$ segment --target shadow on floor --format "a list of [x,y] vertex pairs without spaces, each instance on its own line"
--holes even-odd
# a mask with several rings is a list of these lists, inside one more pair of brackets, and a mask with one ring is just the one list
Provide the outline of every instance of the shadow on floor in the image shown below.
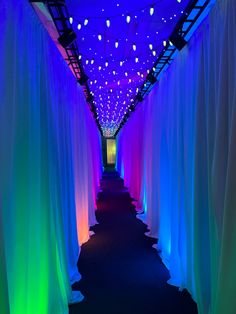
[[82,280],[74,285],[73,289],[78,289],[85,295],[85,300],[81,303],[70,306],[70,314],[167,314],[197,314],[197,307],[187,292],[179,292],[177,288],[169,285],[166,283],[169,278],[169,273],[161,261],[156,250],[152,248],[152,244],[156,243],[156,239],[145,236],[144,232],[147,232],[147,226],[142,222],[136,218],[136,212],[127,189],[124,188],[123,181],[116,172],[109,171],[104,173],[101,183],[102,192],[98,194],[96,217],[99,224],[91,228],[95,233],[87,243],[82,246],[81,253],[78,264],[79,270],[82,276]]

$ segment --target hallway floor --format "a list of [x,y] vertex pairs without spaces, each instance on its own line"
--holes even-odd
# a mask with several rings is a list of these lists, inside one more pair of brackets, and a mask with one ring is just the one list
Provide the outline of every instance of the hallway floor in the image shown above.
[[186,291],[179,292],[178,288],[171,286],[166,283],[169,277],[168,271],[162,263],[157,252],[152,246],[157,241],[145,235],[148,230],[145,224],[136,218],[136,212],[127,189],[123,186],[123,181],[115,171],[109,171],[104,173],[101,183],[101,191],[98,196],[96,216],[99,223],[91,229],[95,233],[87,243],[82,246],[81,254],[79,260],[78,265],[82,278],[80,282],[74,285],[73,289],[79,289],[85,295],[84,302],[70,306],[70,314],[167,314],[197,314],[197,306]]

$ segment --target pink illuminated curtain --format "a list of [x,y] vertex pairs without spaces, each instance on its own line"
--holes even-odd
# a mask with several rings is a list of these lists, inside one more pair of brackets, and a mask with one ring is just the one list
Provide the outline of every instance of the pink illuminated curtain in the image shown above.
[[1,242],[0,267],[1,282],[0,293],[0,314],[8,314],[8,306],[11,314],[46,314],[50,313],[61,314],[68,313],[68,303],[71,298],[71,284],[81,278],[76,265],[79,255],[78,237],[82,237],[84,243],[88,238],[89,225],[95,223],[94,210],[96,190],[101,171],[100,144],[100,137],[93,118],[85,102],[83,94],[74,77],[36,16],[30,4],[22,1],[11,1],[1,4],[0,9],[1,18],[0,23],[0,180],[0,238]]
[[[150,229],[150,235],[158,236],[158,246],[162,258],[171,273],[169,283],[189,290],[198,305],[199,314],[236,314],[235,292],[236,288],[236,195],[235,191],[236,183],[236,62],[235,54],[236,48],[235,34],[236,28],[236,5],[234,0],[226,1],[218,1],[210,14],[191,39],[187,46],[181,51],[155,88],[144,102],[139,107],[122,130],[118,138],[118,155],[117,166],[134,196],[142,205],[145,212],[143,216]],[[136,168],[132,162],[135,158],[139,160]]]
[[[89,226],[96,224],[96,221],[94,209],[96,204],[96,197],[99,184],[99,180],[101,173],[100,141],[94,135],[97,131],[97,127],[94,121],[91,121],[91,115],[86,107],[78,106],[74,108],[73,117],[74,115],[74,145],[75,175],[75,192],[76,212],[77,220],[78,240],[81,245],[89,239]],[[84,146],[81,145],[82,142]]]

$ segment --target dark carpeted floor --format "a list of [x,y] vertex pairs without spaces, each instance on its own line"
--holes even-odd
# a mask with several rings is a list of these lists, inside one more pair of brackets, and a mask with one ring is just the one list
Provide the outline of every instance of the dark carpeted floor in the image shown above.
[[161,261],[156,250],[151,247],[157,241],[144,235],[147,230],[146,225],[136,218],[136,213],[129,194],[123,185],[123,181],[115,171],[106,171],[101,182],[102,193],[101,191],[98,196],[96,216],[99,224],[91,228],[95,233],[87,243],[82,246],[81,253],[78,264],[79,270],[82,276],[82,280],[73,286],[73,289],[78,289],[85,295],[84,302],[70,306],[70,314],[164,314],[197,314],[197,306],[186,291],[179,292],[177,288],[169,285],[166,283],[169,277],[168,271],[164,266]]

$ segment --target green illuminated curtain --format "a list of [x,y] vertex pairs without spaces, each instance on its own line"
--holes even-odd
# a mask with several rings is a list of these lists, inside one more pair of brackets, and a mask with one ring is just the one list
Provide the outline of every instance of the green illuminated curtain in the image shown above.
[[[0,23],[0,175],[0,227],[1,252],[0,271],[1,279],[0,298],[1,314],[8,314],[7,306],[12,314],[68,314],[68,303],[71,297],[71,284],[81,278],[76,266],[79,254],[78,234],[85,224],[87,229],[92,221],[77,222],[78,212],[94,217],[94,201],[86,199],[95,195],[94,191],[100,175],[100,138],[95,123],[87,106],[81,89],[51,40],[37,18],[30,4],[24,1],[12,1],[1,4],[0,9],[1,18]],[[86,200],[84,208],[77,208],[75,199],[81,188]],[[88,156],[87,160],[83,157],[76,158],[75,134],[79,135],[80,156]],[[84,189],[82,179],[77,186],[75,177],[80,177],[89,176],[89,182]],[[92,144],[97,148],[95,157],[91,158]],[[76,117],[80,121],[86,120],[87,124],[75,124]]]
[[[236,2],[232,0],[219,0],[207,18],[193,36],[188,44],[178,55],[149,96],[137,109],[119,134],[117,165],[133,195],[143,206],[145,212],[144,219],[148,223],[151,236],[158,236],[158,248],[163,261],[169,269],[170,275],[169,283],[177,286],[182,289],[187,288],[197,303],[199,314],[236,314],[236,274],[235,270],[236,260],[236,86],[236,43],[235,39],[236,25]],[[140,159],[135,165],[131,163],[134,159]],[[143,132],[137,133],[138,128]]]
[[[7,278],[6,267],[5,252],[4,248],[3,231],[2,218],[0,214],[0,276],[1,280],[0,295],[0,313],[6,314],[10,314],[9,309],[8,289]],[[1,207],[0,210],[2,210]],[[0,196],[1,198],[1,194]]]

